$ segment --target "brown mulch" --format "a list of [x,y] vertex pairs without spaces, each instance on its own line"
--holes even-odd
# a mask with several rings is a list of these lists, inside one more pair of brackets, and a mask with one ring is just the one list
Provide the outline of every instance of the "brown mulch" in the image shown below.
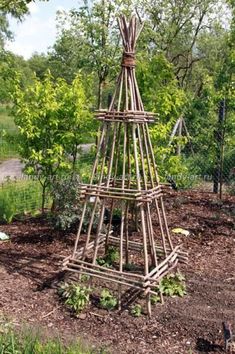
[[58,333],[62,339],[66,340],[72,336],[77,336],[99,348],[106,348],[109,353],[170,353],[174,354],[181,353],[187,354],[204,353],[223,353],[222,321],[229,320],[235,329],[235,197],[225,197],[222,203],[211,194],[187,192],[181,192],[165,198],[168,220],[170,228],[181,227],[190,231],[190,236],[174,235],[175,243],[181,242],[189,253],[189,264],[180,268],[186,277],[188,294],[182,298],[165,298],[165,305],[155,305],[151,320],[144,316],[137,318],[132,317],[127,310],[107,312],[92,305],[85,311],[83,318],[75,318],[62,304],[57,293],[56,285],[64,276],[60,266],[63,256],[69,255],[73,245],[75,235],[71,233],[65,235],[52,229],[46,220],[37,218],[14,222],[10,225],[1,225],[0,230],[10,235],[11,242],[0,243],[0,315],[5,316],[19,326],[25,323],[47,329],[49,333]]

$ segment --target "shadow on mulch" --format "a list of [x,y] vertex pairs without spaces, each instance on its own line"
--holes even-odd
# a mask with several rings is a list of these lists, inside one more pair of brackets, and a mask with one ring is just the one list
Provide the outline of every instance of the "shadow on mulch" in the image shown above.
[[223,353],[223,347],[220,345],[212,343],[209,341],[203,338],[198,338],[197,341],[195,349],[200,352],[203,353],[211,353],[209,352],[217,353],[215,352],[221,353],[221,350]]
[[[53,268],[52,270],[48,261],[55,263],[58,263],[58,259],[52,256],[51,252],[43,253],[41,252],[37,254],[22,251],[20,252],[9,249],[7,250],[1,250],[0,257],[0,264],[5,268],[8,273],[17,273],[29,279],[35,283],[36,287],[35,291],[41,291],[47,288],[52,288],[56,284],[63,279],[65,273],[61,271],[55,272]],[[44,265],[48,263],[48,267]]]

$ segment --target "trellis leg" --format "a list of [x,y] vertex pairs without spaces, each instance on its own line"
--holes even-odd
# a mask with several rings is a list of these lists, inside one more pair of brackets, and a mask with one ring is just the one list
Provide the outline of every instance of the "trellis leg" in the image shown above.
[[[147,125],[144,126],[147,135],[146,138],[147,143],[146,146],[149,146],[150,150],[150,154],[153,164],[153,168],[155,180],[155,182],[158,186],[159,184],[159,179],[156,170],[156,166],[154,156],[154,154],[151,142]],[[164,251],[166,257],[168,254],[167,250],[166,245],[165,235],[162,223],[161,215],[159,206],[157,198],[155,198],[155,203],[158,219],[162,238],[163,247]]]
[[[150,179],[152,189],[154,186],[154,182],[152,172],[152,168],[149,156],[149,153],[147,141],[145,129],[145,125],[141,125],[142,129],[144,141],[144,143],[146,154],[147,161]],[[155,203],[156,209],[158,213],[158,217],[162,239],[164,239],[164,232],[162,226],[159,209],[158,208],[158,204],[156,199],[155,198]],[[162,294],[160,291],[160,295],[161,303],[164,303],[164,299]],[[155,249],[154,234],[153,230],[152,229],[152,234],[154,247]],[[166,255],[166,250],[164,247],[165,257]],[[157,255],[156,258],[156,265],[158,264],[157,259]],[[152,226],[151,218],[150,216],[150,222]]]
[[[94,177],[95,172],[98,162],[98,160],[101,148],[105,135],[105,133],[107,129],[107,122],[103,127],[99,143],[97,150],[95,161],[93,166],[92,173],[90,180],[90,185],[92,184]],[[76,255],[77,248],[80,237],[81,232],[84,220],[84,218],[86,211],[88,200],[88,198],[90,197],[86,196],[82,214],[79,224],[75,244],[74,246],[73,257],[77,256]]]
[[[162,199],[162,197],[160,197],[160,201],[162,209],[163,217],[164,222],[166,231],[167,237],[171,250],[173,250],[173,246],[170,235],[169,230],[167,223],[164,207]],[[148,127],[146,124],[146,129],[148,141],[150,148],[151,155],[153,160],[154,170],[155,176],[157,181],[158,180],[159,182],[159,176],[158,178],[157,171],[154,157],[154,153],[153,150],[149,133]]]
[[[144,273],[145,277],[148,274],[149,270],[148,260],[147,241],[146,232],[145,219],[143,203],[141,203],[140,208],[141,221],[143,237],[144,257]],[[138,190],[141,190],[140,174],[139,170],[138,159],[137,146],[136,141],[136,137],[135,132],[136,126],[137,125],[133,124],[133,131],[132,129],[133,139],[134,155],[136,170],[137,182]],[[151,303],[149,293],[149,289],[146,289],[147,297],[147,307],[148,315],[151,316]]]
[[[118,166],[118,161],[120,148],[120,144],[121,130],[122,125],[120,122],[119,125],[117,139],[117,151],[116,155],[115,168],[113,180],[114,186],[115,184]],[[108,227],[105,244],[107,246],[105,247],[106,251],[107,251],[109,236],[111,229],[113,214],[114,207],[114,203],[113,198],[111,204],[110,221]],[[120,110],[121,101],[122,97],[123,81],[124,74],[122,70],[121,73],[119,77],[120,79],[119,86],[120,84],[120,90],[119,94],[118,101],[117,109]],[[114,100],[110,106],[110,110],[114,109],[113,104],[114,106]]]
[[[96,210],[98,202],[98,196],[96,196],[95,199],[92,212],[91,217],[88,228],[87,236],[86,241],[83,252],[82,257],[82,259],[84,259],[86,254],[88,244],[89,244],[91,233],[92,228]],[[105,164],[105,162],[107,155],[107,149],[108,145],[109,135],[107,135],[105,141],[105,149],[102,161],[101,170],[100,174],[99,183],[101,183],[103,176]],[[94,169],[93,170],[94,172]]]
[[[119,269],[121,273],[123,270],[123,235],[124,231],[125,211],[125,204],[123,200],[122,200],[121,204],[122,208],[121,218],[120,237],[120,246],[119,265]],[[123,156],[122,175],[122,183],[121,187],[123,192],[124,192],[125,186],[125,181],[126,161],[126,153],[127,135],[127,131],[126,124],[124,124],[124,137],[123,152]],[[121,309],[121,285],[119,285],[118,290],[118,301],[119,309]]]
[[[147,217],[147,225],[149,240],[151,253],[153,264],[157,265],[156,253],[156,249],[155,251],[153,236],[151,220],[150,213],[150,209],[149,204],[148,202],[146,206],[147,208],[147,213],[146,211]],[[137,126],[138,134],[139,138],[139,142],[141,161],[143,177],[145,191],[146,190],[148,189],[147,182],[147,178],[145,173],[144,156],[142,142],[140,134],[140,128],[138,123]]]
[[[120,144],[121,128],[122,126],[120,122],[119,124],[117,138],[117,146],[116,157],[114,173],[113,180],[113,186],[115,186],[116,179],[117,175],[118,162],[120,150]],[[106,233],[105,248],[105,252],[107,252],[107,251],[109,240],[110,231],[111,231],[112,222],[114,207],[114,199],[112,199],[111,203],[110,218],[107,231]]]
[[[129,190],[131,183],[131,168],[130,149],[130,144],[129,129],[129,125],[130,124],[126,123],[126,127],[127,145],[127,166],[128,176],[127,187]],[[125,220],[125,238],[126,242],[125,247],[126,250],[125,255],[125,263],[128,264],[129,262],[129,246],[128,237],[129,239],[128,230],[128,221],[129,205],[129,201],[126,201]]]
[[[99,245],[100,233],[103,222],[105,206],[105,203],[103,199],[102,206],[100,215],[99,224],[97,230],[95,242],[95,247],[94,249],[93,262],[91,263],[95,264],[96,262],[97,254]],[[113,165],[113,161],[115,145],[116,141],[117,129],[117,125],[115,125],[114,128],[113,140],[112,144],[111,153],[109,164],[109,168],[108,169],[106,186],[108,187],[110,183],[112,167]]]

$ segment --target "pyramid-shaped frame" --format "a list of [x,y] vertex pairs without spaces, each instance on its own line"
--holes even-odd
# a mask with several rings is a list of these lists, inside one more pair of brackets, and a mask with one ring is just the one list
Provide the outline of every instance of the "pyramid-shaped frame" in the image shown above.
[[[102,123],[95,161],[93,167],[90,183],[81,185],[81,200],[83,208],[73,253],[63,261],[64,269],[98,278],[118,284],[119,298],[121,300],[121,288],[129,287],[143,291],[146,296],[148,313],[151,314],[150,294],[155,293],[156,286],[161,278],[177,266],[178,262],[186,262],[187,255],[178,247],[174,247],[172,243],[163,202],[163,194],[164,186],[160,185],[155,162],[153,149],[150,138],[148,124],[154,120],[154,114],[145,111],[140,95],[135,74],[135,46],[142,27],[136,17],[132,16],[128,25],[125,17],[121,16],[118,21],[123,43],[124,49],[120,73],[117,80],[116,87],[109,109],[97,111],[97,117]],[[111,268],[97,264],[97,259],[107,251],[110,245],[118,248],[120,261]],[[89,217],[89,222],[86,229],[85,241],[81,244],[84,223],[87,219],[87,210]],[[136,268],[129,266],[135,264]],[[116,222],[119,226],[113,226]]]

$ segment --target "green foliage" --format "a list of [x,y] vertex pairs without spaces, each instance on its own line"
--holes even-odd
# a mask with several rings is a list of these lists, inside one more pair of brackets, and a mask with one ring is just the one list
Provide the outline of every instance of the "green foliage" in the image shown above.
[[163,54],[158,54],[144,60],[141,56],[141,60],[138,64],[137,71],[137,77],[144,104],[145,104],[146,110],[156,112],[157,116],[160,120],[160,123],[168,123],[169,119],[173,120],[179,117],[186,99],[184,91],[180,89],[174,75],[173,66],[165,57]]
[[68,354],[90,354],[94,351],[91,350],[85,345],[78,340],[75,341],[65,346],[59,338],[48,338],[39,331],[35,331],[35,328],[27,328],[23,330],[17,330],[7,323],[0,326],[0,350],[1,354],[18,354],[22,353],[27,354]]
[[[8,181],[4,182],[0,185],[0,220],[10,223],[14,217],[30,213],[34,213],[40,210],[42,201],[42,187],[38,181],[30,180],[12,181]],[[46,201],[46,206],[50,206],[50,201],[48,198]]]
[[10,116],[8,111],[5,106],[0,106],[0,162],[8,158],[10,158],[17,157],[19,148],[18,145],[18,134],[17,127],[15,126],[13,118]]
[[109,310],[113,310],[117,305],[117,301],[116,297],[113,296],[107,289],[103,289],[100,296],[100,306],[105,309]]
[[28,65],[32,72],[36,74],[36,78],[37,76],[42,81],[48,69],[50,69],[49,61],[48,57],[44,54],[42,54],[34,53],[27,62]]
[[151,304],[155,305],[161,301],[161,299],[159,295],[151,295],[151,299],[149,300],[151,300]]
[[[146,110],[155,112],[157,117],[157,121],[154,125],[150,127],[150,132],[157,164],[159,171],[160,178],[165,178],[165,175],[172,175],[187,174],[188,170],[181,156],[175,156],[174,145],[169,147],[170,136],[175,123],[181,114],[186,101],[186,96],[183,90],[179,87],[174,74],[173,65],[165,58],[163,54],[159,54],[149,58],[142,59],[137,68],[137,76],[143,100]],[[188,142],[184,137],[180,142],[182,147]],[[184,182],[180,184],[184,187]]]
[[[53,225],[57,228],[65,231],[70,229],[76,226],[79,221],[82,214],[83,208],[83,204],[80,200],[80,181],[77,175],[70,175],[66,176],[62,176],[54,181],[50,191],[53,199],[52,218]],[[94,204],[88,202],[83,222],[83,229],[85,233],[89,225]],[[93,224],[93,229],[98,225],[99,217],[99,206],[98,204],[94,217]]]
[[91,288],[84,286],[79,285],[81,284],[70,283],[72,284],[65,283],[64,282],[59,289],[59,293],[65,300],[65,304],[77,314],[75,315],[79,315],[79,314],[89,303]]
[[98,257],[97,259],[97,263],[102,266],[107,267],[112,267],[113,264],[119,260],[119,255],[118,250],[114,247],[113,246],[109,246],[106,253],[104,257]]
[[[24,91],[22,91],[19,85],[19,81],[16,83],[14,95],[14,109],[15,121],[19,129],[20,135],[20,153],[26,165],[25,172],[30,175],[37,175],[38,179],[42,183],[44,192],[48,189],[54,176],[73,170],[76,162],[78,150],[78,145],[84,141],[84,137],[88,136],[94,127],[92,124],[92,117],[88,109],[88,105],[83,84],[79,74],[70,86],[61,78],[54,81],[49,71],[42,82],[35,77],[31,86]],[[71,154],[72,158],[68,158]]]
[[142,308],[140,304],[138,304],[134,305],[131,309],[131,311],[130,311],[132,316],[136,317],[140,317],[142,314]]
[[183,275],[179,273],[175,273],[177,274],[170,274],[165,277],[162,279],[158,288],[158,289],[163,295],[170,296],[177,296],[184,297],[182,296],[186,295],[186,290],[185,279]]
[[[34,0],[21,0],[17,1],[1,0],[0,9],[0,13],[9,14],[14,17],[20,20],[22,20],[24,16],[25,15],[29,13],[29,10],[28,5]],[[49,1],[47,0],[39,0],[42,1]]]
[[229,194],[235,196],[235,181],[231,181],[229,184],[228,188]]

